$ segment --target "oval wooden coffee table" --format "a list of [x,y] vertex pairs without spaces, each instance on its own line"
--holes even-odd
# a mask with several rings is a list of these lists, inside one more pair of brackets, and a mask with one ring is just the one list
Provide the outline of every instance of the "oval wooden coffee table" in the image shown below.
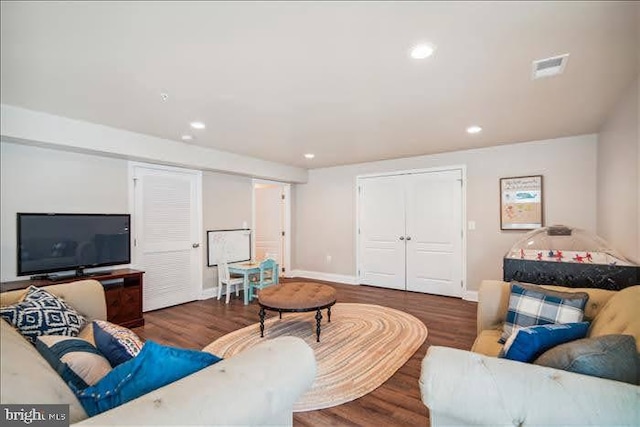
[[316,332],[317,342],[320,342],[320,332],[322,316],[321,310],[327,308],[328,323],[331,319],[331,308],[336,302],[336,293],[335,289],[327,285],[311,282],[293,282],[275,285],[260,290],[258,297],[258,302],[260,306],[260,329],[261,337],[264,337],[264,319],[266,310],[277,311],[281,320],[283,312],[307,312],[316,311]]

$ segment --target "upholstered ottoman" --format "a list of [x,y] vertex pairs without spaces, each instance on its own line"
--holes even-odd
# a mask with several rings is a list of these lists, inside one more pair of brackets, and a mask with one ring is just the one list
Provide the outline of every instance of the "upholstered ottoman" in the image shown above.
[[305,312],[316,311],[316,334],[317,342],[320,341],[321,322],[322,318],[321,310],[327,308],[328,323],[331,318],[331,307],[336,303],[336,293],[335,289],[327,285],[311,282],[293,282],[273,286],[263,289],[259,293],[258,298],[258,302],[260,306],[260,325],[261,337],[264,337],[264,319],[266,310],[277,311],[282,319],[282,312]]

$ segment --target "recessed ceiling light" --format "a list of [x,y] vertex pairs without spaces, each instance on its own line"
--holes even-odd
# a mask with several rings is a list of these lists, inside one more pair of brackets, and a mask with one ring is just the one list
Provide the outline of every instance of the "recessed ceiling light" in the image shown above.
[[432,45],[426,44],[420,44],[413,46],[410,52],[410,56],[415,59],[424,59],[430,56],[434,53],[435,49]]
[[481,132],[482,131],[482,127],[475,125],[473,126],[471,126],[466,129],[467,133],[472,134],[476,134]]
[[308,159],[312,159],[316,156],[315,155],[311,153],[306,153],[308,154],[304,154],[304,157]]
[[203,129],[205,128],[205,124],[201,122],[195,121],[190,123],[190,126],[195,129]]
[[183,141],[189,141],[193,140],[193,136],[191,135],[182,135],[181,138]]

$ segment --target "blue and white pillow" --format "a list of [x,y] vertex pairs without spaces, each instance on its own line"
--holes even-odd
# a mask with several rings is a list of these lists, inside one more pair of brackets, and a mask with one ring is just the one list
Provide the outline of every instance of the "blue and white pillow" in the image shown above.
[[565,323],[571,323],[582,322],[584,315],[584,308],[590,296],[584,292],[561,292],[550,290],[533,285],[525,285],[513,282],[512,284],[507,315],[503,328],[503,333],[499,341],[504,344],[516,327],[527,327],[544,324]]
[[128,328],[111,323],[107,321],[97,320],[93,320],[93,335],[95,344],[98,349],[109,361],[113,367],[115,367],[135,357],[142,349],[143,343],[137,335]]
[[558,345],[572,341],[584,338],[588,332],[589,322],[578,322],[580,323],[551,324],[539,325],[517,329],[507,340],[499,357],[527,363],[531,362],[548,350]]
[[82,315],[64,301],[56,296],[43,289],[31,286],[23,300],[15,304],[0,308],[0,316],[13,326],[29,341],[35,345],[37,336],[48,335],[55,335],[76,336],[88,321]]

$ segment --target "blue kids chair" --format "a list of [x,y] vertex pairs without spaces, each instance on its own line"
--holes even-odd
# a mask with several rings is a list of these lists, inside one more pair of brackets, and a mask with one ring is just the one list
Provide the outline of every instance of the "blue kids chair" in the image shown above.
[[278,265],[274,260],[269,258],[264,260],[260,263],[259,270],[259,275],[255,275],[257,280],[251,281],[250,286],[249,295],[250,301],[254,296],[254,288],[258,289],[262,289],[268,286],[276,284],[279,282]]

